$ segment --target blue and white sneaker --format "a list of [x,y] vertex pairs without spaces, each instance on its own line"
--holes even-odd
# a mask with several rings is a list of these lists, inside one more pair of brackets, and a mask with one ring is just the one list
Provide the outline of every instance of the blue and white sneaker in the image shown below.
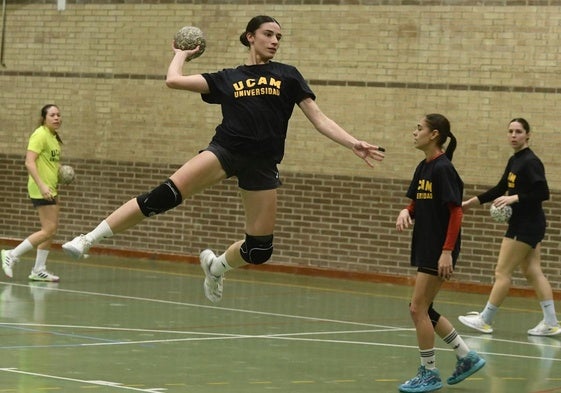
[[442,388],[443,386],[438,369],[427,369],[423,366],[420,366],[417,375],[411,379],[405,382],[398,387],[400,392],[408,393],[431,392]]
[[455,371],[453,372],[452,376],[447,379],[447,383],[451,385],[456,384],[462,381],[472,375],[479,370],[485,365],[486,361],[482,358],[474,351],[472,350],[463,358],[458,358]]

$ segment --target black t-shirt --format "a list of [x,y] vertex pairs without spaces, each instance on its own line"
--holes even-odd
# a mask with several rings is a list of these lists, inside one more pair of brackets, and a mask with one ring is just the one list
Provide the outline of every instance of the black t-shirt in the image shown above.
[[[452,164],[446,155],[443,154],[428,162],[424,160],[420,162],[416,169],[411,183],[407,192],[407,197],[415,201],[415,221],[413,229],[411,252],[411,265],[427,267],[437,269],[439,260],[446,238],[450,216],[448,204],[451,203],[457,206],[461,206],[463,193],[463,182]],[[459,254],[461,242],[461,234],[459,234],[451,256],[455,262]]]
[[508,191],[508,195],[518,195],[520,201],[511,205],[512,209],[512,215],[509,221],[509,225],[515,227],[525,227],[537,225],[540,228],[545,228],[545,215],[542,206],[542,201],[549,199],[549,190],[545,174],[545,170],[542,162],[529,147],[515,153],[508,161],[503,174],[498,184],[486,192],[477,196],[481,204],[489,202],[503,195]]
[[202,74],[208,84],[210,93],[200,95],[204,101],[208,103],[221,105],[223,119],[221,123],[217,126],[213,141],[227,149],[239,154],[268,158],[280,162],[283,157],[288,124],[295,105],[308,97],[315,99],[314,94],[298,70],[292,66],[275,62],[270,62],[262,65],[240,66],[233,69],[225,69],[219,72]]

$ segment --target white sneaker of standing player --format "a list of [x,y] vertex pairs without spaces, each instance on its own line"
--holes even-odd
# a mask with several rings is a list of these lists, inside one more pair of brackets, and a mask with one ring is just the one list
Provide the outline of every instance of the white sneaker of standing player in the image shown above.
[[33,269],[28,277],[30,281],[52,282],[59,282],[60,278],[57,276],[51,273],[46,270],[35,271],[35,269]]
[[87,257],[87,253],[92,245],[92,243],[87,239],[85,235],[81,235],[76,237],[72,240],[63,244],[62,248],[67,254],[76,259],[83,257]]
[[544,320],[542,320],[538,325],[533,328],[528,330],[528,334],[532,336],[554,336],[560,334],[561,334],[561,327],[559,324],[550,326],[546,324]]
[[212,274],[210,270],[213,262],[216,258],[214,252],[208,249],[204,249],[200,254],[200,264],[205,274],[204,287],[204,291],[205,295],[211,302],[216,303],[220,301],[222,297],[223,289],[223,283],[224,275],[216,276]]
[[14,264],[18,261],[18,259],[12,256],[10,250],[1,250],[1,256],[2,268],[6,276],[10,278],[13,278],[13,268]]
[[467,315],[458,317],[459,321],[464,325],[479,331],[485,333],[489,334],[493,332],[492,326],[486,323],[478,312],[469,312]]

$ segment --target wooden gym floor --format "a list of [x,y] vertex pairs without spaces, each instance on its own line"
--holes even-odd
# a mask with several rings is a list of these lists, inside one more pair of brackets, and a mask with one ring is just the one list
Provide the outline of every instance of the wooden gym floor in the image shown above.
[[[48,268],[62,277],[60,284],[27,282],[34,256],[30,253],[16,265],[14,279],[0,278],[0,393],[72,392],[231,393],[273,392],[322,393],[397,392],[397,385],[415,374],[419,363],[417,346],[407,308],[411,286],[368,282],[241,269],[227,274],[223,302],[215,305],[206,300],[202,291],[203,275],[198,265],[96,255],[82,261],[72,260],[59,251],[52,251]],[[534,298],[510,297],[499,312],[493,335],[474,334],[457,321],[457,316],[468,311],[481,310],[487,295],[442,291],[435,307],[450,319],[467,342],[487,359],[487,364],[481,371],[458,385],[443,387],[442,392],[540,393],[561,391],[561,338],[530,338],[525,331],[539,322],[542,315]],[[437,339],[437,364],[444,381],[451,373],[455,363],[454,353]]]

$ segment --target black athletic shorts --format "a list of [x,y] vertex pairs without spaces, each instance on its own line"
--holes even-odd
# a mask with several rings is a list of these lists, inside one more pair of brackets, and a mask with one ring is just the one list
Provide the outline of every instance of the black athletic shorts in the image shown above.
[[[434,268],[423,266],[418,266],[417,269],[418,272],[420,272],[431,275],[436,276],[440,275],[439,274],[438,271],[438,268]],[[453,262],[453,269],[455,269],[456,264],[457,263]]]
[[507,231],[504,236],[505,237],[525,243],[529,245],[533,248],[536,248],[537,244],[541,242],[544,237],[544,233],[539,232],[521,232],[514,230],[509,227]]
[[428,268],[430,267],[419,266],[421,267],[417,267],[417,271],[420,272],[431,275],[436,276],[438,276],[438,269]]
[[55,197],[55,198],[51,200],[34,198],[30,198],[30,199],[32,203],[35,208],[38,207],[42,206],[55,205],[58,203],[58,197]]
[[534,248],[545,238],[546,225],[545,218],[535,217],[535,219],[521,219],[515,220],[511,219],[504,237],[510,238],[527,244]]
[[241,189],[249,191],[254,191],[276,189],[282,185],[280,180],[276,162],[268,159],[251,157],[252,156],[236,154],[213,142],[204,150],[214,153],[229,178],[234,176],[238,178],[238,185]]

